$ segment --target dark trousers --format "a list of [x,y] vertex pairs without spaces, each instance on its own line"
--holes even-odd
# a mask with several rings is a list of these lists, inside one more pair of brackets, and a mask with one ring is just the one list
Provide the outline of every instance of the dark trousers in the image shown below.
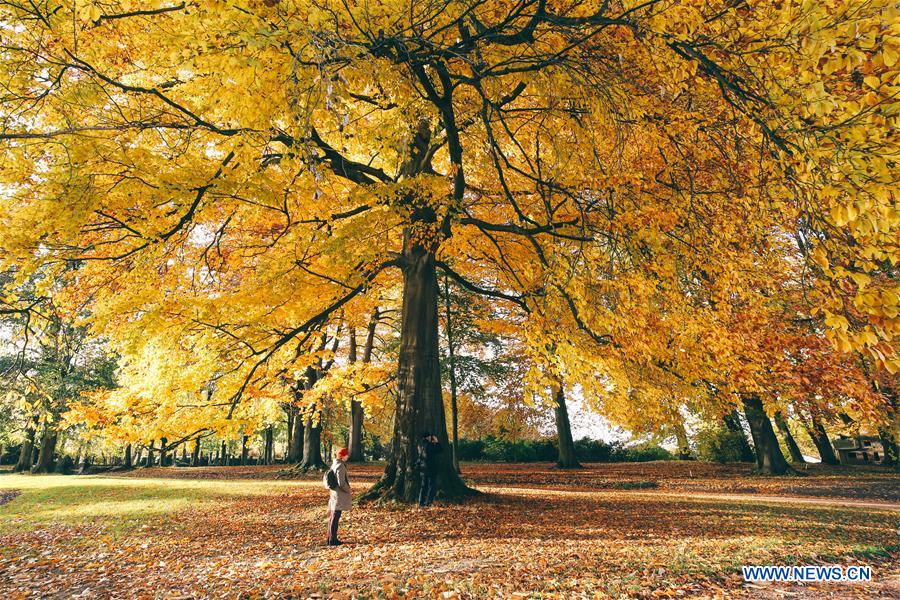
[[437,475],[424,472],[422,476],[422,479],[419,496],[419,506],[430,506],[433,502],[437,489],[436,483]]
[[328,521],[329,532],[328,541],[337,541],[338,539],[337,535],[339,523],[340,518],[342,511],[338,510],[334,510],[329,512],[329,523]]

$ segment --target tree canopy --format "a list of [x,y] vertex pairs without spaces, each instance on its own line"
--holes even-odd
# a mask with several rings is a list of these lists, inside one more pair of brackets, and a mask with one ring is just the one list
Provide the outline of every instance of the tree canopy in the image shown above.
[[[847,380],[840,374],[863,361],[890,378],[897,370],[896,197],[898,48],[895,5],[887,0],[807,2],[461,0],[326,2],[302,0],[9,2],[2,7],[1,261],[20,276],[56,268],[74,302],[90,303],[92,329],[121,354],[126,390],[116,404],[140,405],[181,434],[256,420],[334,353],[319,341],[352,328],[363,330],[376,305],[398,313],[395,444],[380,494],[411,498],[411,445],[424,429],[446,437],[438,361],[437,273],[496,304],[493,317],[518,339],[530,367],[525,378],[530,393],[547,396],[557,387],[578,387],[592,406],[627,424],[667,422],[686,403],[711,416],[732,410],[748,394],[816,402],[796,368],[797,362],[829,373],[816,381]],[[858,394],[856,413],[877,421],[888,415],[883,393]]]

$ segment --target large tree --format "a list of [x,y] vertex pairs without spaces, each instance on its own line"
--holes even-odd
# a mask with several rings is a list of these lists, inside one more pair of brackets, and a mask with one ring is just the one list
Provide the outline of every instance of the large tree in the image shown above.
[[[0,326],[6,338],[0,357],[0,393],[13,402],[25,420],[22,449],[16,470],[30,470],[36,473],[48,473],[54,470],[59,441],[67,426],[63,418],[65,412],[80,400],[82,394],[98,390],[108,390],[115,387],[116,357],[107,352],[103,341],[89,335],[86,327],[80,322],[87,314],[84,305],[66,308],[60,305],[66,295],[60,279],[47,274],[54,272],[48,269],[32,273],[22,283],[8,273],[0,279],[0,293],[4,298],[0,312]],[[38,449],[36,460],[32,460],[33,449]]]
[[[9,3],[3,7],[3,210],[4,260],[32,266],[76,257],[86,263],[77,288],[93,297],[99,330],[109,332],[124,355],[146,355],[146,346],[178,346],[180,381],[171,382],[189,405],[224,406],[227,417],[240,418],[243,404],[272,397],[287,374],[303,374],[319,331],[343,311],[359,312],[360,297],[374,288],[394,288],[402,302],[394,440],[384,477],[369,495],[409,501],[418,494],[417,443],[427,429],[448,445],[440,382],[437,272],[528,315],[523,328],[530,352],[554,379],[604,372],[604,385],[623,384],[621,364],[678,374],[679,350],[658,328],[688,316],[678,277],[714,279],[723,304],[759,255],[804,219],[821,235],[808,254],[821,270],[822,301],[833,321],[847,296],[860,300],[853,322],[835,321],[837,344],[865,349],[879,365],[891,364],[892,318],[883,295],[894,283],[882,252],[892,243],[890,209],[891,103],[896,57],[881,40],[885,2],[738,4],[727,2],[567,2],[528,0],[326,3],[304,0],[229,3],[203,0],[136,10],[120,3]],[[468,492],[444,452],[439,483],[444,498],[462,497]],[[695,308],[694,323],[705,324],[712,357],[729,342],[716,337],[715,307]],[[849,268],[869,273],[852,288],[839,287]],[[195,399],[212,377],[216,393]]]

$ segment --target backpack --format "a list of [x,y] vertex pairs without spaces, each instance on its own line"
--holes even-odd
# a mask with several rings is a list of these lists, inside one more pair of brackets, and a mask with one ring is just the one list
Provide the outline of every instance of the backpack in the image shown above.
[[333,469],[329,469],[326,473],[323,478],[323,483],[326,488],[330,490],[335,490],[339,489],[338,479],[336,474]]

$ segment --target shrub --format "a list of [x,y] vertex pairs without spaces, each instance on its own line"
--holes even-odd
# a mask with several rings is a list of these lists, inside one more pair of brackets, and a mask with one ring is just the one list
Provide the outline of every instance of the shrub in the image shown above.
[[623,449],[623,457],[619,460],[622,462],[641,462],[661,460],[673,460],[674,456],[671,452],[655,444],[643,444]]
[[457,456],[460,461],[479,461],[484,459],[483,455],[484,451],[484,443],[480,440],[474,440],[460,439],[459,442],[457,452]]
[[[488,436],[480,440],[459,439],[458,458],[462,461],[515,462],[555,462],[558,457],[558,443],[555,437],[532,440],[509,440],[492,436]],[[660,446],[645,444],[627,448],[618,442],[610,443],[600,440],[584,438],[575,442],[577,459],[583,462],[639,462],[657,460],[672,460],[672,454]]]
[[697,449],[698,457],[702,460],[724,463],[741,461],[741,433],[732,431],[724,427],[702,430],[697,437]]
[[576,455],[579,460],[585,462],[616,462],[624,460],[623,455],[623,447],[621,443],[616,442],[610,443],[600,440],[593,440],[589,438],[583,438],[575,442]]
[[74,461],[69,455],[64,455],[57,461],[54,469],[56,473],[64,474],[68,474],[74,471],[75,466]]
[[488,436],[484,441],[483,459],[488,461],[505,462],[535,462],[555,460],[558,452],[555,446],[551,440],[522,440],[512,441]]

